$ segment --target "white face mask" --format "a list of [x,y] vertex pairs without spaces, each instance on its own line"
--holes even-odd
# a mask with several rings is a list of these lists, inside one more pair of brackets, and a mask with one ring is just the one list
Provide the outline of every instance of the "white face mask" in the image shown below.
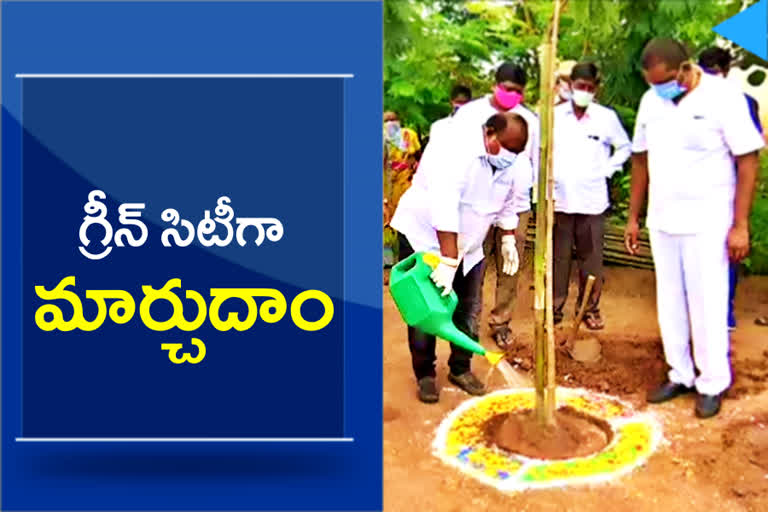
[[499,170],[505,169],[511,166],[514,162],[518,155],[501,147],[499,153],[495,155],[488,153],[487,156],[488,162],[495,168]]
[[578,90],[573,90],[572,97],[574,104],[580,107],[587,107],[592,101],[594,97],[594,93],[576,89]]
[[400,122],[397,120],[390,120],[384,122],[384,126],[386,133],[390,136],[394,136],[400,132]]
[[559,96],[563,101],[567,101],[571,99],[572,94],[569,86],[567,82],[560,81],[558,88],[558,92]]

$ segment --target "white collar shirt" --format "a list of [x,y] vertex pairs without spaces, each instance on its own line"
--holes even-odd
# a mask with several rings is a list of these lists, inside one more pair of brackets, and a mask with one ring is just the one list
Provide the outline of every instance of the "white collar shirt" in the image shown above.
[[[521,208],[518,213],[529,211],[531,207],[530,194],[538,174],[540,154],[540,123],[537,114],[520,103],[514,108],[509,111],[518,114],[526,120],[528,127],[528,140],[521,155],[527,158],[531,167],[530,176],[516,175],[515,182],[519,194],[518,207]],[[482,128],[490,117],[500,112],[491,103],[491,95],[486,95],[465,104],[459,108],[452,118],[452,126],[458,130],[464,131],[467,140],[474,140],[473,134],[478,126]],[[485,150],[480,140],[481,149]]]
[[402,196],[390,225],[405,236],[415,251],[440,253],[437,231],[458,233],[458,254],[463,257],[463,271],[465,275],[483,260],[483,242],[489,229],[494,223],[504,229],[515,230],[518,222],[514,175],[530,175],[531,170],[528,158],[518,157],[510,167],[494,172],[487,159],[483,138],[482,126],[478,125],[471,140],[466,140],[464,132],[451,130],[438,132],[428,143],[410,187]]
[[594,215],[603,213],[609,206],[608,189],[606,179],[620,169],[631,153],[631,142],[616,113],[611,109],[595,103],[590,103],[580,120],[576,116],[572,102],[568,101],[555,107],[554,113],[553,164],[555,211],[565,213]]
[[650,88],[642,97],[637,116],[633,145],[633,152],[648,152],[649,200],[647,222],[649,228],[672,234],[695,234],[714,226],[721,227],[732,224],[736,177],[733,158],[759,150],[765,143],[755,127],[742,93],[718,78],[704,74],[697,87],[686,95],[678,104],[661,98]]

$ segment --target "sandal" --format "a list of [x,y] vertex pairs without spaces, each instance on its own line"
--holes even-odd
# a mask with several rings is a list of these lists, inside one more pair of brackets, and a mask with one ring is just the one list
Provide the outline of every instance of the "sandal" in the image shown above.
[[501,326],[493,329],[492,337],[498,347],[502,350],[506,350],[510,345],[513,337],[511,331],[508,326]]
[[602,319],[598,313],[592,312],[587,312],[584,316],[583,321],[589,330],[602,330],[604,327],[604,323]]
[[768,316],[760,316],[755,320],[755,324],[761,326],[768,326]]

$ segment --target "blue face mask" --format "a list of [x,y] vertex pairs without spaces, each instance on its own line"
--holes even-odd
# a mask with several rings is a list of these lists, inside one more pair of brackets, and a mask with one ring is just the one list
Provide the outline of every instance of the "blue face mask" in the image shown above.
[[688,90],[686,87],[681,85],[674,79],[667,82],[660,84],[653,84],[652,86],[655,91],[662,99],[666,99],[671,100],[679,96]]
[[489,163],[495,168],[499,170],[505,169],[513,165],[518,155],[507,150],[502,147],[497,155],[493,155],[491,154],[487,154],[487,158]]

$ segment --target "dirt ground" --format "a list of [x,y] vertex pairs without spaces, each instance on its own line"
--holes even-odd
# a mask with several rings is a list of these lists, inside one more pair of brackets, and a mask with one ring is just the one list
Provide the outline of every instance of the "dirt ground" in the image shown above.
[[[440,402],[428,405],[418,401],[410,361],[405,328],[386,288],[384,294],[384,510],[391,511],[407,510],[461,512],[472,510],[559,511],[655,511],[660,510],[768,511],[768,328],[753,325],[755,315],[768,312],[768,277],[751,277],[741,281],[737,294],[738,329],[732,334],[731,356],[735,379],[718,417],[702,421],[693,416],[694,396],[685,396],[661,405],[645,405],[645,392],[663,380],[666,371],[655,314],[654,276],[653,272],[609,266],[601,303],[606,329],[598,335],[603,347],[603,359],[590,365],[575,362],[558,352],[557,371],[559,385],[589,388],[619,396],[640,408],[650,407],[662,423],[665,442],[643,467],[615,482],[591,487],[577,487],[504,494],[448,467],[431,454],[431,443],[440,420],[469,397],[446,381],[448,343],[438,343],[438,381],[441,388]],[[512,325],[518,341],[508,358],[519,370],[530,371],[533,334],[531,272],[529,267],[520,277],[520,297]],[[493,302],[494,269],[490,268],[486,279],[481,343],[492,348],[485,316]],[[473,370],[483,379],[489,367],[483,358],[473,358]],[[502,388],[505,382],[496,371],[489,382],[490,390]],[[571,315],[576,292],[572,287],[566,318]]]

